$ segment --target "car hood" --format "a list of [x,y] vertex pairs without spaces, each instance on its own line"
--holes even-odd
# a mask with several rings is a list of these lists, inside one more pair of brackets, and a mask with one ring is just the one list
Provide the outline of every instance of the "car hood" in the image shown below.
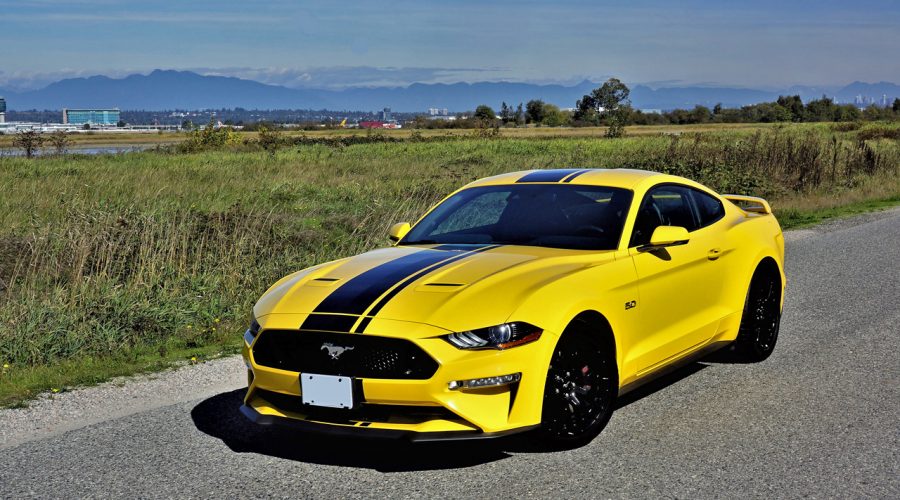
[[429,324],[451,331],[481,327],[505,322],[527,296],[542,286],[572,273],[613,260],[613,251],[583,251],[522,246],[482,245],[437,245],[433,246],[402,246],[380,249],[305,270],[286,277],[269,289],[257,303],[253,311],[259,317],[269,314],[308,314],[301,328],[330,331],[364,332],[371,318]]

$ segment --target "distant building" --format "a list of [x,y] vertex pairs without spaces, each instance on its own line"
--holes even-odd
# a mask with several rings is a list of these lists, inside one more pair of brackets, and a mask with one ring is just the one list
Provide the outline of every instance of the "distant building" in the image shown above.
[[448,109],[446,108],[429,108],[428,110],[429,116],[435,117],[436,116],[448,116],[449,114]]
[[385,122],[389,122],[393,121],[392,119],[392,115],[391,108],[387,107],[386,106],[381,113],[381,120]]
[[101,125],[116,125],[120,120],[120,109],[69,109],[63,108],[63,124],[84,125],[84,124]]
[[0,123],[5,123],[6,102],[4,98],[0,96]]

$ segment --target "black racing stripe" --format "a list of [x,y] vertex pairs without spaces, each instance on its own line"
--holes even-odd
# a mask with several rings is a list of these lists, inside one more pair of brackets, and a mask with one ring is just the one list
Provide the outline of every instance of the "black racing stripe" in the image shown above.
[[383,297],[374,305],[367,315],[356,329],[355,332],[360,333],[364,332],[366,327],[374,316],[396,295],[412,283],[436,270],[452,263],[468,257],[473,254],[482,252],[500,246],[498,245],[492,245],[479,248],[473,251],[464,253],[442,262],[438,265],[421,271],[411,276],[402,282]]
[[371,315],[363,318],[358,327],[356,328],[355,333],[360,333],[364,332],[369,323],[370,323],[372,319]]
[[380,296],[393,286],[408,276],[448,258],[452,255],[445,252],[428,249],[413,253],[382,264],[348,280],[328,296],[315,308],[314,313],[335,313],[360,315]]
[[579,171],[574,173],[563,179],[562,183],[569,183],[574,179],[590,171],[590,169],[583,169]]
[[302,330],[313,330],[343,332],[349,332],[355,322],[359,318],[356,316],[352,316],[329,314],[310,314],[299,328]]
[[549,170],[542,170],[530,173],[521,178],[516,181],[518,183],[543,182],[551,183],[560,181],[567,176],[579,171],[581,169],[553,169]]

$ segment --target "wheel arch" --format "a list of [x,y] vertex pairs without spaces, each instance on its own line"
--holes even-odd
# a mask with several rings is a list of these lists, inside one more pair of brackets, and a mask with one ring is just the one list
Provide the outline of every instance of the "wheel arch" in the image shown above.
[[780,305],[783,310],[784,303],[786,282],[786,276],[783,268],[773,256],[765,256],[758,262],[751,278],[751,281],[758,272],[764,272],[771,275],[778,280],[780,297]]
[[745,281],[745,295],[758,271],[768,273],[777,278],[780,285],[781,300],[783,308],[784,294],[784,290],[786,283],[786,277],[782,266],[774,255],[763,253],[755,259],[756,264],[751,269]]
[[779,282],[783,281],[781,268],[773,257],[767,255],[760,259],[753,271],[753,276],[755,276],[757,272],[764,272],[772,274],[778,278]]
[[762,246],[739,257],[732,277],[733,283],[728,292],[729,296],[727,303],[737,311],[742,311],[751,282],[760,266],[770,270],[776,270],[782,287],[782,299],[786,280],[783,258],[779,254],[776,248],[772,246]]
[[595,310],[589,309],[580,312],[573,317],[560,335],[560,339],[569,334],[576,332],[584,333],[590,338],[598,341],[602,347],[610,352],[616,363],[617,372],[621,373],[621,368],[620,351],[614,331],[608,319],[601,313]]

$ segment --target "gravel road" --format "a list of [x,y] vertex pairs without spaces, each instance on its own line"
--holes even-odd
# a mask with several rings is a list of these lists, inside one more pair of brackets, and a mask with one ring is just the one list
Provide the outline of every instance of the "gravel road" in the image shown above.
[[695,363],[624,398],[606,430],[588,446],[564,452],[542,452],[520,437],[503,441],[416,445],[319,438],[254,427],[237,414],[244,381],[241,360],[233,357],[146,377],[137,377],[40,399],[24,409],[0,410],[0,498],[41,497],[443,497],[693,497],[857,497],[900,498],[900,349],[900,208],[788,233],[788,291],[779,344],[770,360],[756,365],[730,364],[712,359]]

